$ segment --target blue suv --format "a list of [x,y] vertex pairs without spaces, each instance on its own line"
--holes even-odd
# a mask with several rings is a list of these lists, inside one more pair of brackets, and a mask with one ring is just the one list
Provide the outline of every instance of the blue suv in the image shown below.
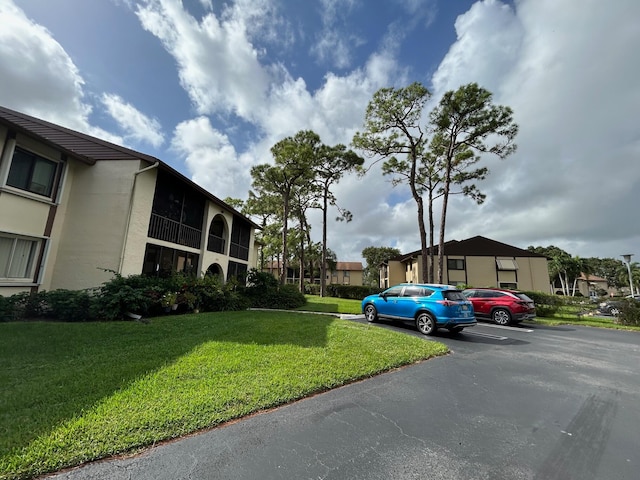
[[471,302],[457,288],[447,285],[425,284],[400,284],[389,288],[379,294],[367,296],[362,302],[362,310],[368,322],[374,322],[380,319],[411,321],[415,322],[417,328],[423,335],[431,335],[439,328],[445,328],[454,333],[460,333],[464,328],[473,326],[477,324]]

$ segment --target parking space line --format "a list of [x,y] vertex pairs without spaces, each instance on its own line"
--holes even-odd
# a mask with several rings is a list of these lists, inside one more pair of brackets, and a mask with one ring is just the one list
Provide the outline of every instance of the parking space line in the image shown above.
[[485,323],[487,324],[483,323],[482,324],[478,323],[478,325],[480,325],[493,328],[503,329],[507,329],[513,331],[523,332],[528,333],[534,332],[534,330],[530,329],[522,328],[518,327],[504,326],[493,324]]
[[475,331],[469,331],[467,328],[465,331],[465,335],[470,335],[477,336],[494,339],[499,340],[507,340],[509,337],[494,335],[486,333],[483,333]]

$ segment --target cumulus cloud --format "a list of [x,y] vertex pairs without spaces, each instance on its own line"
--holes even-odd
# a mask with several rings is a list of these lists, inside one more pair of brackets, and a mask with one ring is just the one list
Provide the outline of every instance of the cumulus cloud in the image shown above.
[[316,43],[311,47],[311,53],[322,63],[326,63],[334,67],[341,69],[345,69],[351,65],[353,56],[352,51],[353,47],[363,43],[363,40],[351,32],[344,22],[345,17],[348,17],[359,4],[356,0],[321,0],[320,4],[321,8],[321,14],[322,28],[317,35]]
[[512,106],[519,129],[517,153],[503,162],[487,158],[492,174],[481,186],[487,195],[487,202],[479,208],[466,199],[455,202],[449,236],[481,234],[521,246],[554,243],[570,251],[578,245],[583,256],[616,256],[626,240],[640,238],[633,219],[640,192],[640,169],[636,168],[640,147],[636,121],[640,98],[636,80],[640,72],[640,64],[628,60],[634,57],[634,46],[640,44],[640,32],[634,19],[640,12],[640,5],[632,1],[621,1],[611,5],[589,0],[578,8],[568,2],[523,1],[516,4],[516,11],[496,0],[487,0],[477,3],[456,21],[457,40],[433,77],[435,91],[441,92],[475,80],[495,93],[495,102]]
[[129,103],[125,102],[121,97],[115,94],[108,94],[106,93],[102,95],[101,100],[110,116],[115,120],[126,133],[124,135],[125,139],[134,141],[147,143],[157,148],[163,144],[164,140],[159,121],[145,115]]
[[3,0],[0,4],[0,58],[2,85],[0,89],[0,104],[11,108],[114,143],[122,143],[122,137],[90,124],[89,117],[93,107],[85,100],[84,81],[77,67],[61,45],[56,41],[47,29],[28,18],[23,11],[9,1]]
[[211,191],[217,196],[222,199],[226,197],[241,198],[246,197],[247,187],[250,182],[249,166],[243,158],[238,154],[226,135],[221,133],[214,128],[207,117],[202,116],[194,119],[182,122],[176,126],[172,147],[186,157],[187,167],[194,172],[192,180],[205,188],[211,185],[216,185],[216,189]]
[[27,18],[23,11],[11,2],[0,1],[0,65],[2,65],[2,88],[0,88],[0,103],[4,106],[78,130],[97,135],[108,140],[118,140],[118,137],[91,126],[87,120],[92,108],[84,100],[84,81],[73,61],[47,29]]
[[[138,5],[137,14],[143,27],[161,40],[165,48],[176,60],[181,84],[190,97],[199,114],[234,114],[246,120],[252,120],[255,111],[265,102],[268,86],[268,76],[259,61],[259,53],[249,40],[247,20],[259,15],[261,10],[254,8],[248,10],[251,15],[240,9],[229,10],[221,20],[211,11],[200,21],[191,16],[178,0],[146,0]],[[248,8],[252,4],[244,2]]]

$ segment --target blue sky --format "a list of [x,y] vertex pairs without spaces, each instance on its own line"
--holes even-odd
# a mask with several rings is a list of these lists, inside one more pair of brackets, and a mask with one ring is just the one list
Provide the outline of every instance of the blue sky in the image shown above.
[[[452,198],[446,239],[462,239],[482,235],[521,247],[554,244],[578,256],[617,257],[634,252],[640,261],[640,231],[637,208],[640,198],[640,56],[640,2],[633,0],[600,1],[546,0],[322,0],[302,2],[294,0],[88,0],[0,0],[0,104],[118,143],[162,159],[216,195],[246,198],[250,185],[250,166],[271,161],[270,146],[302,129],[314,129],[326,144],[348,143],[362,126],[366,105],[378,88],[421,82],[433,92],[432,106],[444,92],[474,81],[493,92],[495,102],[513,107],[520,129],[517,154],[504,161],[489,157],[482,160],[492,173],[479,186],[488,199],[481,207],[464,198]],[[416,211],[406,187],[394,187],[375,167],[364,178],[346,177],[335,189],[340,205],[355,214],[352,222],[329,225],[329,245],[343,261],[358,260],[366,246],[394,246],[405,252],[419,248]],[[319,216],[312,218],[316,241],[321,231]]]

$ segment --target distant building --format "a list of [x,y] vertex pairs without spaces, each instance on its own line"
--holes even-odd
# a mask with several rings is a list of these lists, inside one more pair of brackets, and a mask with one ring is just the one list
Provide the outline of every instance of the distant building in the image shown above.
[[[545,256],[480,236],[477,236],[466,240],[445,242],[444,247],[444,262],[443,283],[453,285],[469,285],[475,287],[493,287],[533,291],[550,292],[550,284],[547,260]],[[384,288],[403,282],[422,283],[422,260],[421,250],[395,257],[382,264],[380,270],[380,285]],[[434,271],[437,277],[437,245],[434,258],[436,263]]]
[[60,289],[83,289],[97,286],[113,277],[113,271],[126,276],[132,274],[164,275],[176,271],[200,274],[208,272],[225,279],[240,275],[257,265],[257,252],[254,243],[256,224],[213,195],[156,158],[6,108],[0,107],[0,295],[7,296],[17,292]]
[[[579,294],[585,297],[590,297],[609,296],[620,295],[621,291],[615,287],[610,287],[606,279],[595,275],[589,275],[588,277],[582,272],[580,276],[576,279],[576,295]],[[562,287],[558,279],[553,285],[553,289],[556,294],[562,294]],[[569,294],[573,295],[573,282],[569,286]]]
[[[334,270],[327,270],[327,284],[354,285],[360,286],[363,285],[363,277],[364,269],[361,262],[337,262]],[[300,276],[300,272],[298,268],[287,267],[286,283],[291,283],[295,284],[299,283]],[[279,279],[279,265],[276,261],[267,263],[262,271],[270,273]],[[314,283],[320,283],[320,278],[314,278]],[[311,278],[306,276],[305,281],[310,282]],[[304,273],[308,276],[308,271]]]

